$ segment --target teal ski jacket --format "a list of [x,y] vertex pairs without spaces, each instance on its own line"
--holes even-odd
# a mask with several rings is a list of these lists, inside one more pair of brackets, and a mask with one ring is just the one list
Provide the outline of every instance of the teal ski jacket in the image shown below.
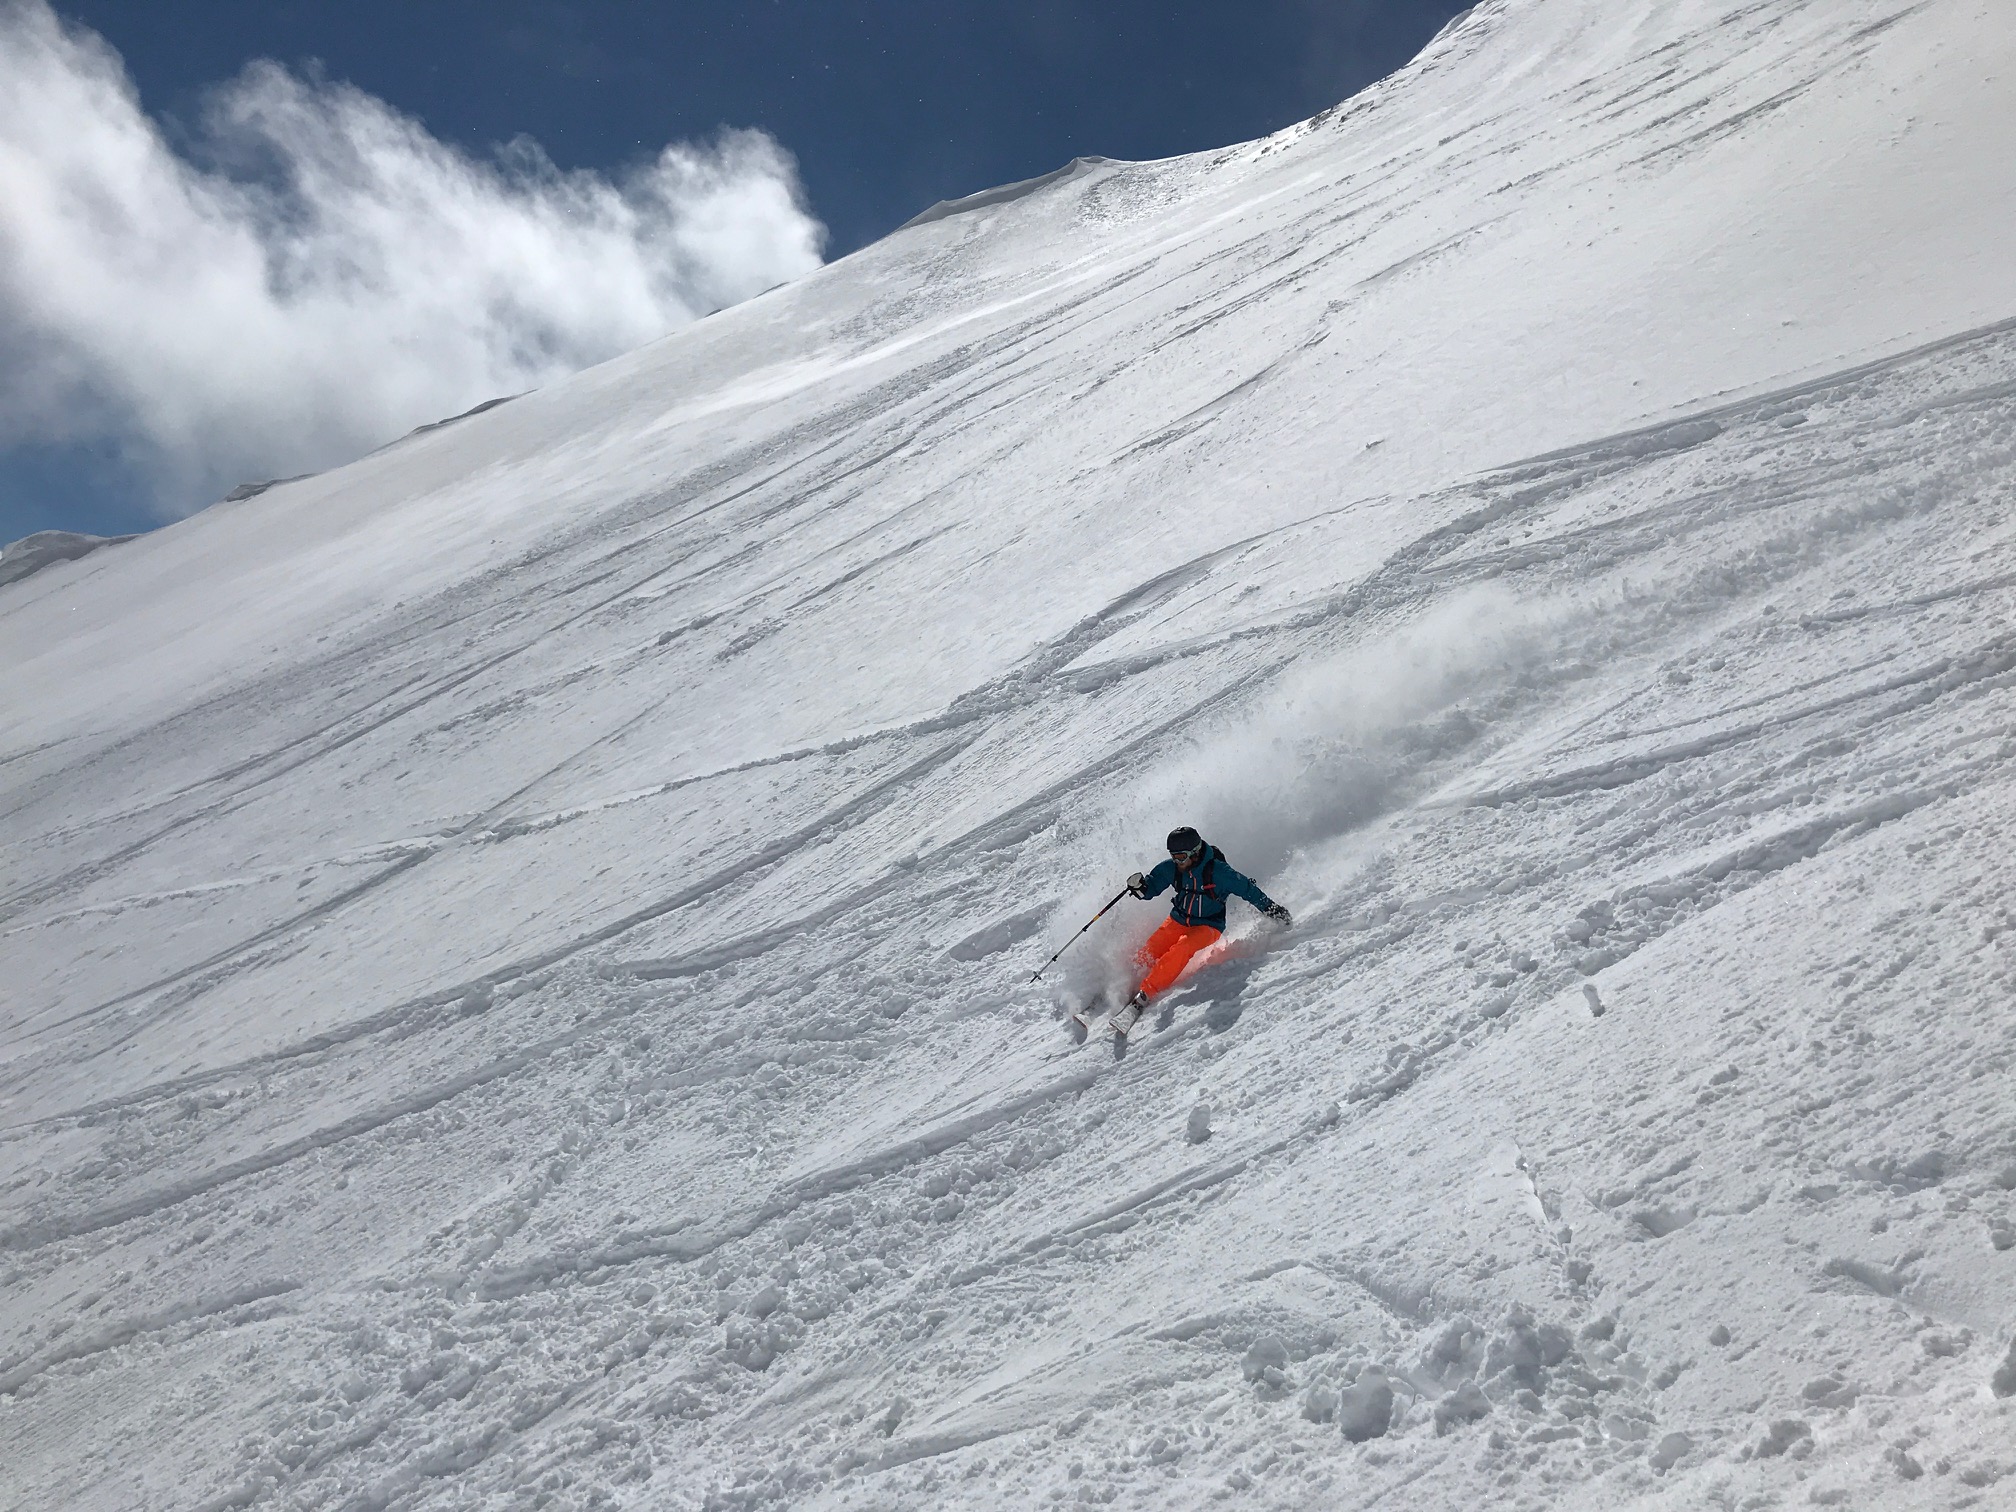
[[1174,886],[1175,892],[1169,917],[1184,925],[1200,925],[1223,930],[1226,923],[1228,897],[1239,896],[1264,913],[1275,907],[1274,901],[1250,878],[1230,866],[1215,846],[1206,845],[1203,857],[1186,871],[1178,869],[1173,859],[1163,861],[1145,874],[1142,896],[1152,899]]

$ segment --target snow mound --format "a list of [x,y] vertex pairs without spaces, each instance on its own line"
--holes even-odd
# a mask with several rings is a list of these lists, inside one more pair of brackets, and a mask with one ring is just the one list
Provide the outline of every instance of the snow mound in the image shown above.
[[[2001,1494],[2016,1381],[2016,1116],[2008,1042],[2016,825],[2016,317],[2006,272],[2016,15],[1967,2],[1494,2],[1399,77],[1298,130],[1198,158],[1099,167],[1061,187],[923,225],[565,384],[10,587],[0,606],[0,950],[0,1501],[19,1506],[578,1507],[1896,1506]],[[1036,985],[1028,978],[1187,822],[1294,910],[1285,934],[1249,914],[1126,1041],[1068,1036],[1062,1009],[1127,988],[1158,909],[1124,899]]]

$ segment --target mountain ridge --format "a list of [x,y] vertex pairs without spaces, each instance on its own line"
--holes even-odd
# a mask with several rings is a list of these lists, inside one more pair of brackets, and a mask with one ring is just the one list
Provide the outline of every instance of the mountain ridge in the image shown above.
[[[1684,1506],[1757,1498],[1916,1507],[1999,1483],[2016,1300],[2016,1132],[2007,1109],[2010,524],[2016,325],[1998,234],[2016,200],[2001,143],[2016,28],[1982,4],[1530,4],[1491,4],[1369,95],[1257,144],[1097,173],[918,226],[620,360],[342,468],[21,581],[0,598],[7,1011],[0,1037],[0,1388],[10,1493],[31,1505],[1138,1506]],[[1196,824],[1296,912],[1285,936],[1236,916],[1227,957],[1176,990],[1125,1047],[1070,1045],[1060,1004],[1124,989],[1153,908],[1117,909],[1037,988],[1025,978],[1179,822]]]

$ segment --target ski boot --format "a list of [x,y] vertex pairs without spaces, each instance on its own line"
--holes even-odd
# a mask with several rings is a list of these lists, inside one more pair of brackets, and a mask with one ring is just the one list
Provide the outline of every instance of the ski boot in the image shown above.
[[1111,1022],[1113,1031],[1123,1038],[1146,1012],[1150,1000],[1144,992],[1137,990],[1127,1002],[1113,1014]]

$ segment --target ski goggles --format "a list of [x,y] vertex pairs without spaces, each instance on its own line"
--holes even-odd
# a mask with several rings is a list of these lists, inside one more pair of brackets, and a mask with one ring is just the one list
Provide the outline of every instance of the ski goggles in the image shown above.
[[1200,859],[1203,853],[1202,845],[1191,849],[1179,851],[1170,851],[1172,859],[1184,865],[1193,865]]

